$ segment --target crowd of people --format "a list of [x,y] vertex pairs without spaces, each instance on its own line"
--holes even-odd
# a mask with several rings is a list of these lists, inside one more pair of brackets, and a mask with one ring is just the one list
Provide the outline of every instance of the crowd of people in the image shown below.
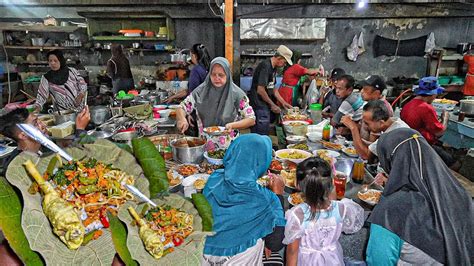
[[[267,171],[272,159],[271,124],[273,115],[302,104],[304,82],[322,74],[319,70],[307,69],[300,65],[301,54],[281,45],[273,56],[262,61],[255,70],[248,95],[233,82],[229,63],[226,58],[216,57],[212,61],[204,44],[194,44],[191,51],[193,65],[188,88],[173,96],[172,100],[181,99],[181,108],[177,110],[177,129],[183,133],[194,127],[196,135],[201,135],[205,127],[220,126],[230,129],[250,129],[252,133],[240,136],[231,143],[224,156],[224,169],[217,170],[209,178],[203,192],[212,207],[215,234],[206,238],[202,265],[344,265],[342,248],[338,241],[342,233],[355,233],[364,226],[364,210],[350,199],[336,200],[332,169],[327,162],[316,157],[308,158],[297,166],[296,186],[303,194],[305,202],[284,212],[283,196],[284,182],[278,175],[272,175],[267,189],[256,184],[257,179]],[[382,77],[373,75],[360,82],[340,68],[336,68],[331,72],[328,85],[317,90],[318,100],[303,104],[320,103],[323,107],[323,117],[328,118],[338,134],[351,138],[358,153],[363,159],[379,162],[385,174],[382,179],[385,186],[381,200],[370,216],[370,237],[366,252],[366,262],[370,265],[473,265],[473,211],[471,198],[449,170],[460,166],[439,144],[438,139],[447,128],[448,113],[444,112],[440,121],[431,103],[443,90],[434,77],[422,78],[414,92],[417,96],[403,107],[400,118],[395,117],[391,106],[383,95],[386,85]],[[87,107],[82,106],[86,84],[72,68],[67,68],[63,55],[57,52],[52,52],[47,56],[52,70],[42,78],[36,106],[39,110],[51,94],[56,108],[80,110],[76,123],[77,133],[86,128],[90,118]],[[45,130],[36,116],[23,109],[15,109],[0,118],[0,132],[18,143],[17,155],[20,151],[39,152],[39,145],[15,127],[19,123],[28,123]],[[114,91],[131,82],[129,73],[120,69],[129,66],[120,48],[113,45],[113,55],[108,64],[108,74],[114,78]],[[290,65],[283,73],[283,85],[275,88],[277,69]],[[286,246],[284,257],[280,251]]]

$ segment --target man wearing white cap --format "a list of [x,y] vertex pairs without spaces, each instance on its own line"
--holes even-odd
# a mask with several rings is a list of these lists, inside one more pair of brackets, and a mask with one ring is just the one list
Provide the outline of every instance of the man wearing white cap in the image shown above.
[[283,67],[288,63],[288,64],[292,65],[291,57],[293,53],[289,48],[283,45],[280,45],[277,50],[274,56],[259,63],[259,64],[255,70],[253,75],[251,88],[249,94],[250,105],[253,107],[256,115],[256,125],[251,129],[253,133],[257,133],[263,135],[268,135],[270,127],[270,112],[279,113],[282,111],[277,105],[269,96],[269,90],[273,90],[276,82],[276,69]]

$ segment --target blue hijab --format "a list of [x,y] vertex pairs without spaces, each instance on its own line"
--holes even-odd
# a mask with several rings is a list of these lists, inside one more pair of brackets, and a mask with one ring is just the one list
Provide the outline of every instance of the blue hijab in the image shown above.
[[247,134],[241,136],[232,142],[224,157],[224,169],[217,170],[210,176],[203,193],[212,207],[214,223],[213,228],[216,234],[206,238],[204,254],[218,256],[232,256],[243,252],[256,244],[257,240],[262,238],[273,232],[274,226],[284,226],[286,222],[283,215],[283,210],[279,199],[272,191],[257,184],[256,180],[265,173],[271,162],[271,141],[269,137],[256,134]]

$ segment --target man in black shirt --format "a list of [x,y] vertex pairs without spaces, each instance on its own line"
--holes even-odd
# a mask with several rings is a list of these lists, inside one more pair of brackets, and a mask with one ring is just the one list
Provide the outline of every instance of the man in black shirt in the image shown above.
[[276,82],[276,69],[279,68],[284,67],[286,63],[292,65],[291,56],[292,58],[292,51],[284,45],[280,45],[277,50],[276,54],[272,57],[261,62],[254,71],[251,88],[249,94],[250,105],[252,106],[256,115],[256,122],[255,126],[251,128],[251,132],[263,135],[268,135],[270,127],[270,111],[279,114],[281,110],[272,100],[268,94],[269,90],[273,90]]

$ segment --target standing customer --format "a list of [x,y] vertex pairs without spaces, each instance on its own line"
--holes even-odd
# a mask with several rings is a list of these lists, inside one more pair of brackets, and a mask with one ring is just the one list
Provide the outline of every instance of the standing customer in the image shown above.
[[434,149],[446,164],[449,167],[454,170],[458,170],[461,166],[460,162],[455,160],[452,155],[445,151],[438,139],[438,138],[442,136],[447,129],[449,121],[449,113],[444,110],[441,114],[441,121],[438,120],[438,116],[435,109],[432,105],[432,103],[437,97],[437,95],[444,92],[444,88],[440,87],[436,77],[424,77],[419,82],[419,87],[415,91],[416,97],[406,104],[402,109],[400,116],[410,127],[420,132],[427,141],[432,145]]
[[206,47],[202,44],[198,43],[193,45],[190,51],[191,57],[191,61],[194,66],[192,68],[190,72],[188,83],[188,89],[181,90],[174,95],[166,99],[165,103],[170,103],[175,100],[179,100],[184,98],[188,95],[192,93],[198,86],[204,82],[207,75],[210,67],[211,59],[208,52]]
[[298,105],[297,99],[302,96],[302,85],[300,81],[301,77],[305,75],[315,75],[319,72],[316,70],[310,70],[306,68],[301,65],[301,60],[302,54],[298,51],[293,51],[292,60],[293,64],[284,71],[281,87],[275,90],[275,96],[278,101],[279,105],[287,109],[291,108]]
[[134,82],[130,67],[129,61],[126,57],[123,51],[122,45],[114,43],[111,48],[112,57],[108,60],[107,65],[107,72],[108,76],[112,79],[113,91],[114,95],[120,90],[128,91],[134,88]]
[[474,49],[470,49],[463,57],[464,61],[467,65],[468,66],[465,80],[463,90],[463,94],[465,95],[474,96]]
[[379,203],[374,209],[368,220],[372,223],[367,251],[367,259],[368,265],[454,265],[458,266],[471,265],[474,261],[473,223],[474,219],[472,203],[472,199],[457,180],[424,138],[420,136],[418,132],[412,129],[403,128],[394,130],[381,136],[377,147],[381,167],[388,173],[389,177]]
[[241,136],[232,142],[223,159],[225,168],[215,171],[209,178],[203,192],[212,208],[214,222],[213,229],[216,234],[206,237],[202,265],[262,265],[262,256],[265,246],[276,251],[282,248],[281,242],[283,238],[285,221],[283,207],[283,197],[284,183],[280,176],[274,176],[270,181],[268,189],[257,184],[257,179],[267,171],[272,159],[272,145],[269,137],[255,134],[247,134]]
[[40,111],[51,94],[53,99],[54,109],[62,111],[65,110],[70,110],[78,112],[82,110],[84,106],[84,101],[85,93],[87,90],[87,85],[84,79],[79,74],[77,70],[66,65],[66,60],[60,50],[52,50],[47,53],[48,63],[51,70],[42,76],[39,87],[35,105],[37,111]]
[[292,65],[291,57],[293,53],[290,49],[283,45],[280,45],[277,50],[276,54],[272,57],[261,62],[260,63],[255,70],[253,75],[251,88],[249,94],[250,104],[254,109],[256,116],[256,125],[250,130],[254,133],[257,133],[263,135],[268,135],[270,128],[270,112],[279,114],[281,111],[280,107],[273,102],[269,95],[269,91],[274,89],[276,81],[276,69],[279,68],[284,67],[286,63]]

